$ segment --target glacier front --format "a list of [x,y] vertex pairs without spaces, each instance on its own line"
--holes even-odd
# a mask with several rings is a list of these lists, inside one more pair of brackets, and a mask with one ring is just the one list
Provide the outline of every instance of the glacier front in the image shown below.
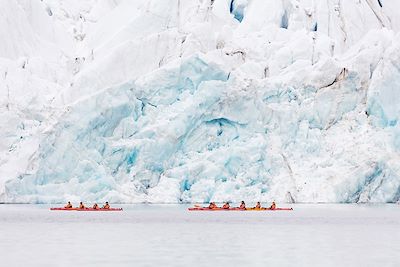
[[57,203],[67,201],[108,201],[126,203],[146,202],[161,203],[224,201],[353,202],[398,202],[400,198],[400,65],[400,19],[396,11],[400,6],[396,0],[365,1],[259,0],[154,0],[116,1],[108,0],[58,1],[54,0],[32,1],[13,0],[0,3],[5,15],[0,18],[0,35],[4,41],[0,46],[0,110],[0,203]]

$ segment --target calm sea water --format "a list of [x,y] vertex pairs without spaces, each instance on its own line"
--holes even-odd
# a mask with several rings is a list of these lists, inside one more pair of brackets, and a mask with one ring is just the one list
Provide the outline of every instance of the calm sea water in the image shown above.
[[320,205],[291,205],[295,211],[255,212],[189,212],[186,205],[118,205],[124,208],[124,212],[100,212],[50,211],[48,205],[0,205],[0,266],[175,266],[354,266],[400,266],[400,205]]

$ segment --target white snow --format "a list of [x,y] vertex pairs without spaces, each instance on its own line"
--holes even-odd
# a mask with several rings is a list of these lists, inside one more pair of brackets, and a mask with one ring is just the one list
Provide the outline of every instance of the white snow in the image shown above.
[[0,118],[0,202],[23,202],[38,203],[63,202],[68,199],[83,199],[88,201],[141,202],[185,202],[259,200],[265,201],[328,202],[397,202],[400,197],[400,129],[398,123],[400,115],[400,19],[396,11],[400,6],[396,0],[366,1],[257,0],[117,1],[108,0],[62,1],[48,0],[38,1],[2,0],[1,5],[0,24]]

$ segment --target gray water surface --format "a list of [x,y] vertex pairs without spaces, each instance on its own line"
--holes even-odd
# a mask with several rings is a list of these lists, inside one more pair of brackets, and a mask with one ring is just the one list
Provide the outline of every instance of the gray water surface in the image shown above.
[[400,266],[400,205],[320,205],[291,205],[295,211],[253,212],[189,212],[186,205],[117,205],[124,208],[124,212],[102,212],[50,211],[48,205],[0,205],[0,266],[188,266],[359,266]]

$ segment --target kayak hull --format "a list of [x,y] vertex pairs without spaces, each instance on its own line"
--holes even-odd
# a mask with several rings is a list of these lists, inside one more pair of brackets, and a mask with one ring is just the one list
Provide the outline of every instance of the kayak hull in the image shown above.
[[196,207],[192,208],[188,208],[189,211],[290,211],[294,209],[292,208],[277,208],[273,209],[265,208],[248,208],[244,209],[238,208],[231,208],[227,209],[219,208],[215,208],[211,209],[207,207]]
[[121,211],[124,209],[120,208],[115,208],[103,209],[99,208],[101,209],[86,208],[84,209],[74,208],[50,208],[50,210],[63,211]]
[[225,208],[215,208],[211,209],[207,207],[195,207],[193,208],[188,208],[189,211],[245,211],[245,209],[235,208],[223,209]]
[[247,211],[289,211],[294,209],[292,208],[277,208],[273,209],[267,208],[246,208]]

